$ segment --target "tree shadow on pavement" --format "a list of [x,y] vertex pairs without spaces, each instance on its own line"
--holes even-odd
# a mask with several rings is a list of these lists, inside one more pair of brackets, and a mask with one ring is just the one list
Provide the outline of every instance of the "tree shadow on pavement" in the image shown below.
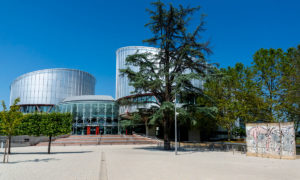
[[170,152],[175,150],[170,149],[172,150],[164,150],[163,148],[155,146],[145,146],[141,147],[135,147],[132,149],[142,150],[155,151],[159,151]]
[[[43,155],[47,155],[48,154],[45,150],[45,152],[13,152],[9,155],[26,155],[26,154],[30,155],[39,154]],[[48,155],[55,154],[74,154],[85,153],[89,153],[93,151],[71,151],[69,152],[52,152]],[[3,154],[3,152],[0,153],[1,154]]]
[[[144,147],[134,147],[133,149],[145,150],[152,151],[170,152],[174,152],[174,148],[172,148],[169,150],[164,150],[163,147],[153,146],[146,146]],[[209,151],[211,150],[202,149],[192,150],[178,149],[178,152],[182,152],[189,153],[200,152]]]
[[[178,150],[179,155],[183,155],[195,153],[200,152],[227,152],[232,151],[232,149],[222,148],[217,148],[213,146],[208,146],[206,147],[179,147]],[[171,152],[174,152],[175,150],[173,146],[171,149],[172,150],[164,150],[162,146],[145,146],[143,147],[134,147],[134,149],[146,150],[151,151]],[[234,150],[237,152],[244,153],[244,152]]]
[[[52,158],[46,158],[44,159],[40,159],[28,160],[16,161],[6,163],[8,164],[15,164],[20,163],[35,162],[47,162],[55,160],[59,160],[60,159]],[[2,162],[1,164],[3,164]]]

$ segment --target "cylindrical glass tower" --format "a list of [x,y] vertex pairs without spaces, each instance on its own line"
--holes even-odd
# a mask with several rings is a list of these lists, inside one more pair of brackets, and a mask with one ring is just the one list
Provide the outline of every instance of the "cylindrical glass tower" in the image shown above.
[[27,112],[42,111],[49,111],[48,106],[52,106],[57,104],[66,98],[71,96],[88,95],[94,95],[95,91],[95,84],[96,80],[92,75],[86,72],[78,70],[72,69],[56,68],[58,69],[50,69],[40,70],[24,74],[15,79],[12,83],[10,87],[10,104],[12,104],[15,99],[19,97],[20,99],[19,105],[21,105],[21,110],[26,113]]
[[[134,112],[138,111],[139,108],[144,108],[148,109],[152,106],[154,106],[157,101],[155,97],[150,93],[146,92],[141,94],[133,94],[132,92],[134,91],[134,87],[130,86],[129,83],[130,82],[127,76],[126,75],[122,76],[119,71],[120,69],[124,69],[128,67],[126,64],[126,58],[130,55],[137,53],[139,54],[144,53],[158,54],[159,50],[158,48],[141,46],[126,46],[128,47],[123,47],[118,49],[116,52],[116,99],[119,103],[121,99],[127,99],[128,101],[141,102],[137,104],[125,105],[121,103],[120,103],[119,108],[119,114],[121,117],[128,118],[127,114],[128,115]],[[138,71],[138,67],[130,66],[131,70]]]
[[[124,97],[132,95],[132,93],[130,92],[134,91],[134,88],[133,87],[129,85],[129,79],[126,77],[128,76],[121,76],[119,70],[120,69],[124,69],[128,66],[125,65],[127,56],[132,55],[136,53],[144,53],[148,52],[153,54],[157,54],[159,51],[159,49],[153,47],[137,46],[126,46],[128,47],[123,47],[118,49],[116,52],[116,100],[117,100]],[[130,68],[133,70],[137,71],[139,69],[136,67],[131,66]]]
[[[154,55],[159,53],[159,48],[140,46],[129,46],[127,47],[122,47],[116,51],[116,100],[120,102],[119,109],[119,114],[123,117],[125,117],[127,113],[129,116],[132,112],[136,112],[139,109],[149,109],[154,106],[158,106],[156,105],[160,103],[150,92],[144,92],[140,94],[136,94],[132,93],[135,88],[129,85],[129,80],[126,75],[122,76],[120,73],[119,69],[124,69],[128,67],[126,64],[126,58],[130,55],[137,53],[139,54],[144,53],[150,53]],[[203,88],[203,80],[194,79],[190,81],[194,86],[199,88]],[[126,101],[138,102],[140,103],[130,103],[126,105],[121,103],[122,98],[128,100]],[[139,71],[138,67],[130,66],[133,71]],[[190,73],[189,69],[182,73]]]

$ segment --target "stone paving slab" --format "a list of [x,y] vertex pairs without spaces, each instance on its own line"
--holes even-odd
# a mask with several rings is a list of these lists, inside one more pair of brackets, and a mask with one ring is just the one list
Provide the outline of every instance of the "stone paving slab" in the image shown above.
[[300,180],[300,159],[294,160],[288,160],[270,159],[254,157],[247,157],[245,154],[229,152],[218,152],[214,151],[198,152],[189,151],[179,152],[179,155],[175,156],[173,151],[164,151],[156,150],[148,146],[120,146],[119,148],[112,146],[105,146],[102,150],[106,153],[107,172],[109,180],[192,180],[260,180],[266,180],[270,179],[275,180]]
[[[23,147],[13,148],[12,151],[15,154],[10,155],[9,160],[10,163],[6,164],[0,163],[0,180],[99,180],[99,174],[101,158],[99,147],[95,146],[68,146],[64,147],[56,146],[51,148],[53,153],[54,154],[46,155],[47,147],[45,146],[32,146],[30,147]],[[4,155],[0,154],[0,159],[1,161]],[[0,149],[2,153],[4,149]]]
[[[215,180],[264,180],[268,179],[277,180],[300,180],[300,159],[294,160],[287,160],[273,159],[254,157],[248,157],[244,154],[228,152],[220,152],[212,151],[198,152],[188,151],[180,152],[176,157],[172,151],[165,151],[154,149],[154,145],[117,145],[113,146],[107,145],[101,145],[99,146],[58,146],[52,147],[53,154],[45,154],[47,147],[39,146],[15,148],[11,150],[15,153],[10,156],[10,164],[4,164],[0,163],[0,180],[20,180],[18,179],[27,180],[72,180],[76,179],[91,180],[97,179],[104,180]],[[0,161],[2,158],[2,154],[0,154]],[[105,159],[101,159],[102,155]]]

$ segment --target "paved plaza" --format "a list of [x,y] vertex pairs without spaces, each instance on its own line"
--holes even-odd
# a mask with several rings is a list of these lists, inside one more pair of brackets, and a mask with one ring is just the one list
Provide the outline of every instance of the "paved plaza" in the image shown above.
[[[52,147],[53,154],[46,154],[47,146],[20,147],[12,149],[13,153],[9,159],[10,163],[6,164],[0,163],[0,180],[43,180],[41,179],[50,180],[130,180],[206,180],[218,179],[243,180],[252,179],[250,180],[271,179],[286,180],[300,179],[300,159],[294,160],[266,159],[268,158],[247,157],[244,154],[228,152],[181,152],[175,157],[174,152],[162,151],[153,149],[151,145],[102,145],[100,146],[56,146]],[[2,161],[2,153],[0,159]]]

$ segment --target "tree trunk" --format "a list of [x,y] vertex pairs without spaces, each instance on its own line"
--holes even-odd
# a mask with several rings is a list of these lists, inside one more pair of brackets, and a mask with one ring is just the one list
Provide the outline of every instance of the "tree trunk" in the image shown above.
[[169,125],[169,117],[167,116],[164,120],[163,125],[164,123],[164,150],[169,150],[172,148],[170,148],[169,133],[170,128]]
[[297,123],[298,125],[297,119],[296,121],[292,121],[294,122],[294,127],[295,135],[294,139],[295,138],[296,141],[297,137],[297,133],[298,127]]
[[51,144],[52,136],[49,136],[48,150],[48,154],[50,154]]
[[4,164],[6,160],[8,163],[8,157],[7,159],[8,154],[7,153],[8,145],[9,141],[8,143],[9,139],[7,138],[6,140],[4,153],[3,156],[3,162]]
[[147,120],[146,119],[145,124],[146,136],[149,136],[149,129]]
[[11,154],[11,136],[8,136],[9,143],[8,144],[8,154]]
[[230,130],[228,130],[228,141],[230,141],[231,137],[230,139],[230,134],[231,134]]
[[201,130],[199,130],[199,138],[200,142],[203,142],[201,134]]

